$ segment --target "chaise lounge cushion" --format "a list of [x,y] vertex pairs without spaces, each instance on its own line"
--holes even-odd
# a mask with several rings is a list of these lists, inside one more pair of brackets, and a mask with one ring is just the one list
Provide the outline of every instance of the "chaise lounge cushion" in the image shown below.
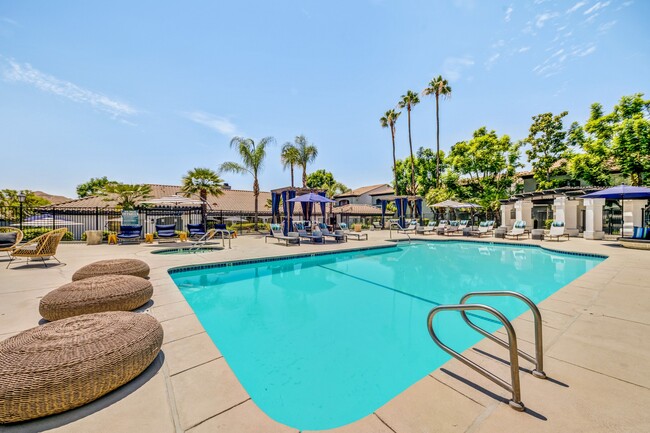
[[0,248],[5,248],[10,247],[16,243],[17,233],[18,232],[9,232],[5,233],[0,233]]
[[163,338],[163,330],[157,320],[146,314],[126,312],[106,312],[72,317],[33,328],[0,342],[0,423],[10,423],[28,420],[66,411],[88,403],[124,385],[139,375],[154,361],[160,350]]
[[72,282],[62,286],[50,292],[41,299],[39,309],[41,316],[49,321],[53,321],[84,314],[112,311],[128,311],[136,309],[149,301],[153,293],[153,286],[147,279],[128,275],[102,275]]
[[72,277],[73,281],[81,280],[87,278],[102,275],[108,275],[112,274],[121,275],[131,275],[144,278],[148,277],[150,270],[149,266],[141,260],[135,259],[111,259],[94,262],[81,268],[74,273]]

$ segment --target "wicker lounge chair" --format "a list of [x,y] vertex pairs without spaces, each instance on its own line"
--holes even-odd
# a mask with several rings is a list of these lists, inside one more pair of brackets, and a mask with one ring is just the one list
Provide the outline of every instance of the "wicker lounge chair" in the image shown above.
[[339,225],[340,229],[344,235],[348,238],[353,238],[360,241],[363,237],[366,240],[368,240],[368,233],[366,232],[361,232],[353,231],[349,230],[349,229],[346,223],[340,223]]
[[450,221],[449,224],[445,225],[445,226],[442,231],[438,229],[438,234],[448,235],[455,234],[462,234],[462,230],[460,230],[460,221]]
[[[66,411],[87,404],[127,383],[142,373],[156,358],[162,345],[163,329],[156,319],[147,314],[120,311],[83,315],[57,321],[33,328],[0,342],[0,387],[2,391],[0,409],[0,424],[24,421]],[[112,428],[100,428],[106,432]]]
[[429,223],[425,226],[418,226],[416,230],[417,234],[423,234],[421,235],[435,233],[436,229],[437,229],[435,221],[429,221]]
[[0,227],[0,252],[7,252],[7,254],[10,258],[10,252],[22,241],[23,237],[23,233],[20,229],[12,227]]
[[46,259],[53,258],[59,263],[61,263],[55,256],[59,243],[67,231],[67,228],[62,228],[60,229],[52,230],[25,243],[13,249],[10,253],[10,261],[7,265],[7,269],[16,258],[26,258],[28,262],[33,259],[40,259],[46,268],[47,266]]
[[473,236],[476,236],[481,237],[485,235],[486,236],[490,235],[493,230],[494,222],[495,221],[487,220],[489,221],[484,221],[479,224],[478,230],[473,230],[469,233]]

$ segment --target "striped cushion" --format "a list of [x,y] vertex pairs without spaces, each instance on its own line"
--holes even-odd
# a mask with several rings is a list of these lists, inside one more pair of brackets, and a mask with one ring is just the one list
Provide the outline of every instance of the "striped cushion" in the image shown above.
[[646,237],[647,231],[648,230],[642,227],[634,227],[632,239],[645,239]]

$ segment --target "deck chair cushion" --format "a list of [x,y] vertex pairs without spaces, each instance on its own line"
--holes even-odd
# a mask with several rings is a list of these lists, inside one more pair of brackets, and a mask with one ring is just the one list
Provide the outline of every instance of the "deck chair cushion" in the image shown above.
[[17,235],[17,232],[10,232],[6,233],[0,233],[0,248],[4,248],[9,247],[15,244]]

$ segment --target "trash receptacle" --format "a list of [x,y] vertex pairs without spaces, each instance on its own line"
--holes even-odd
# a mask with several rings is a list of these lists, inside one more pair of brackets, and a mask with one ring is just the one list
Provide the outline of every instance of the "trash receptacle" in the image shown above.
[[89,230],[85,232],[87,245],[98,245],[102,243],[102,238],[103,232],[100,230]]

